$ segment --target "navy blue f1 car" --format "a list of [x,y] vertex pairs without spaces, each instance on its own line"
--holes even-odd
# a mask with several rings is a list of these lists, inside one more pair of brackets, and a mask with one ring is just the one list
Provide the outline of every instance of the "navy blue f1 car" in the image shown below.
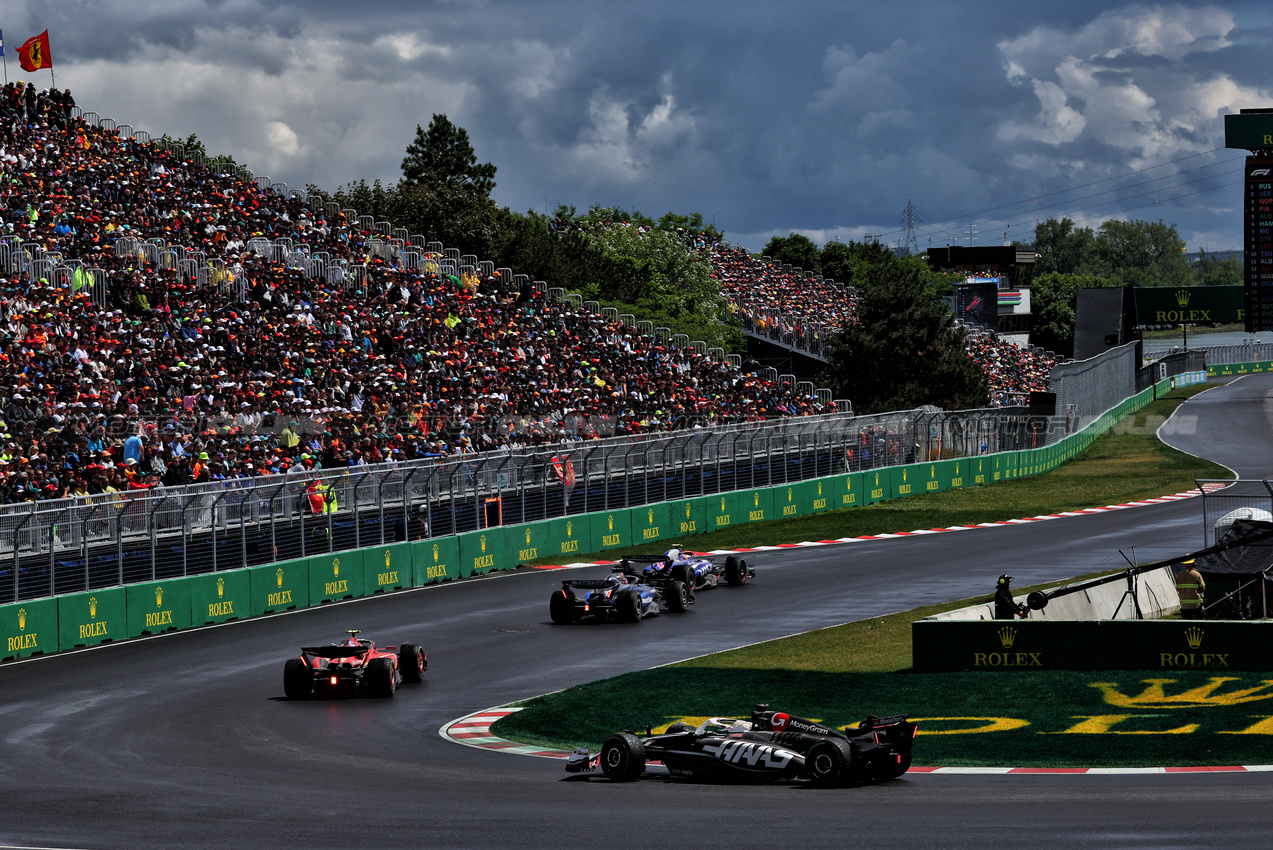
[[562,581],[562,588],[550,596],[550,617],[555,624],[570,624],[586,618],[604,622],[638,623],[644,617],[666,611],[682,613],[693,601],[685,581],[669,580],[657,587],[617,572],[604,579],[570,579]]
[[691,594],[694,590],[715,587],[723,580],[730,586],[740,586],[755,577],[755,569],[743,559],[730,554],[722,563],[710,558],[688,555],[679,548],[672,548],[660,555],[624,555],[618,564],[623,574],[639,578],[647,584],[658,587],[670,580],[680,580],[689,587]]
[[585,748],[575,749],[565,767],[570,773],[591,773],[599,766],[604,775],[614,781],[633,781],[645,772],[647,760],[659,760],[673,777],[722,782],[781,780],[806,780],[819,787],[897,779],[910,768],[916,726],[903,715],[882,718],[871,716],[854,727],[838,730],[801,717],[771,710],[764,704],[755,706],[750,720],[711,718],[696,728],[683,723],[673,724],[665,733],[640,737],[628,730],[608,737],[595,757]]

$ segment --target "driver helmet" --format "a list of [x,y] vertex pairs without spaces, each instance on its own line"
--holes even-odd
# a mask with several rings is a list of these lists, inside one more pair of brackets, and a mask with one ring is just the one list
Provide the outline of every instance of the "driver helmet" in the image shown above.
[[998,579],[998,585],[1003,586],[1009,584],[1013,580],[1012,576],[1006,574],[1002,574]]

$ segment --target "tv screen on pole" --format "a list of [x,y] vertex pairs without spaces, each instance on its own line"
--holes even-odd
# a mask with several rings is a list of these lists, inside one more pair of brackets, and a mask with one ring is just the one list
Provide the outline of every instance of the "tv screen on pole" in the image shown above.
[[998,332],[998,286],[994,280],[955,284],[955,310],[957,318],[969,324],[981,327],[992,332]]

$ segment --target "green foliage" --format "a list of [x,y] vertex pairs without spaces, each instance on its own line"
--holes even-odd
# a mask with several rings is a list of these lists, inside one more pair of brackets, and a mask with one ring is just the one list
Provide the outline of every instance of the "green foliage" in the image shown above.
[[964,331],[955,328],[953,315],[928,284],[928,272],[915,264],[892,260],[872,267],[857,283],[861,296],[857,324],[848,326],[832,340],[827,379],[837,397],[851,399],[856,412],[869,413],[909,409],[929,403],[949,410],[982,407],[988,402],[987,378],[963,350]]
[[1244,271],[1242,261],[1233,256],[1220,261],[1211,256],[1203,248],[1200,252],[1199,260],[1190,267],[1193,277],[1193,284],[1207,286],[1234,285],[1244,285]]
[[815,243],[806,236],[792,231],[787,237],[776,236],[771,238],[761,253],[780,263],[790,264],[793,268],[799,268],[809,275],[822,274],[819,250]]
[[1095,235],[1091,228],[1078,228],[1073,221],[1066,217],[1060,220],[1048,219],[1037,224],[1035,229],[1034,248],[1039,257],[1035,269],[1035,275],[1051,273],[1074,274],[1088,267],[1095,253]]
[[206,161],[217,161],[233,165],[237,164],[232,155],[223,155],[213,156],[209,154],[204,144],[195,133],[191,133],[183,140],[174,138],[164,133],[159,139],[166,144],[180,144],[187,155],[195,153],[201,154]]
[[1107,220],[1095,232],[1089,228],[1079,228],[1068,218],[1040,221],[1035,230],[1035,250],[1040,256],[1035,268],[1035,275],[1051,273],[1097,275],[1129,285],[1144,286],[1176,286],[1187,285],[1194,279],[1184,255],[1185,244],[1174,226],[1160,222]]
[[720,292],[718,283],[710,277],[710,262],[689,253],[675,235],[657,229],[642,233],[634,227],[614,227],[591,230],[591,238],[600,244],[607,255],[622,262],[633,273],[622,282],[624,288],[618,289],[609,281],[602,280],[594,281],[603,297],[635,304],[646,301],[659,305],[668,316],[676,318],[689,313],[703,319],[720,321],[727,315],[726,304]]
[[466,130],[451,123],[445,114],[434,114],[426,132],[417,124],[415,140],[407,147],[401,166],[403,173],[403,183],[410,186],[418,186],[426,183],[443,184],[464,190],[458,197],[466,196],[488,198],[495,185],[494,178],[497,168],[491,163],[479,164]]
[[825,244],[819,257],[821,272],[825,277],[843,284],[852,284],[863,277],[870,268],[891,261],[895,257],[887,247],[876,242],[846,242],[832,241]]
[[1116,287],[1119,281],[1088,274],[1070,274],[1051,272],[1035,276],[1031,290],[1031,303],[1034,321],[1030,339],[1033,344],[1069,357],[1073,355],[1077,291],[1082,288]]

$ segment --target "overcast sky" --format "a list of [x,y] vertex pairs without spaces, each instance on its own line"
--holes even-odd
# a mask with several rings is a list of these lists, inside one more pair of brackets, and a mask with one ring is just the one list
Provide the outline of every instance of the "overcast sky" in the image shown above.
[[699,211],[736,243],[758,250],[771,235],[799,231],[819,242],[881,234],[891,245],[905,239],[904,210],[913,203],[916,245],[1001,244],[1004,236],[1029,242],[1036,219],[1067,215],[1093,228],[1110,216],[1175,222],[1191,249],[1241,247],[1240,151],[1223,150],[1223,114],[1273,105],[1269,70],[1271,4],[1264,2],[1126,4],[1089,0],[936,0],[932,2],[704,2],[551,2],[547,0],[161,0],[7,0],[0,9],[9,77],[49,85],[48,71],[28,74],[18,67],[16,47],[47,27],[58,87],[70,87],[81,107],[156,134],[199,135],[211,153],[228,153],[260,175],[330,189],[359,178],[395,181],[415,128],[441,112],[468,131],[480,161],[497,165],[495,200],[515,210],[619,205],[652,214]]

